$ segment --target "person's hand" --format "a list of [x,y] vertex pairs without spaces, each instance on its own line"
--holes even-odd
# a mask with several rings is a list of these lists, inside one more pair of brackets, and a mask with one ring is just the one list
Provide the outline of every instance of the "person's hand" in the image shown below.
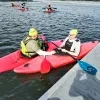
[[61,50],[60,46],[58,49]]
[[61,49],[63,53],[64,51],[65,53],[68,52],[67,50],[63,49]]
[[55,54],[56,52],[55,51],[51,51],[51,55]]

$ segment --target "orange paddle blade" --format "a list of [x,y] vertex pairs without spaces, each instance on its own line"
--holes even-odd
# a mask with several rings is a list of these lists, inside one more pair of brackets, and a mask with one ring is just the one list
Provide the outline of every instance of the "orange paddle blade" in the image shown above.
[[44,74],[49,72],[51,67],[51,63],[45,58],[44,58],[41,64],[41,73]]

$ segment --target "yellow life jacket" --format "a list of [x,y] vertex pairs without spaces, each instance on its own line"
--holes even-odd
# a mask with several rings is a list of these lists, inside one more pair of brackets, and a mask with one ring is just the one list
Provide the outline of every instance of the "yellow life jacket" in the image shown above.
[[22,40],[20,45],[21,47],[21,52],[25,55],[29,57],[30,57],[30,56],[26,47],[23,41]]
[[[24,54],[26,56],[31,57],[30,54],[31,53],[27,50],[26,45],[29,40],[32,40],[31,39],[27,40],[26,44],[25,45],[24,40],[22,40],[20,46],[21,46],[21,50],[22,54]],[[41,41],[37,40],[36,40],[40,47],[41,49],[42,47],[43,46]]]

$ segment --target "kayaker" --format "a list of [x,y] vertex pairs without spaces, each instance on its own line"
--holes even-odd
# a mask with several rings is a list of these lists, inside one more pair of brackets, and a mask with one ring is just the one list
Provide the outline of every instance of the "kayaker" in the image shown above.
[[25,3],[23,3],[21,4],[22,8],[25,8]]
[[11,3],[12,7],[15,6],[13,3]]
[[53,10],[50,4],[46,7],[48,11],[52,11]]
[[44,46],[42,42],[39,40],[38,36],[38,32],[35,28],[31,28],[29,31],[28,36],[25,37],[21,42],[21,50],[22,54],[26,56],[31,58],[32,57],[39,55],[52,55],[52,52],[47,52],[42,50],[43,46]]
[[61,43],[60,47],[54,50],[54,54],[65,54],[67,52],[72,55],[74,56],[78,56],[80,52],[81,42],[80,44],[80,39],[77,38],[78,30],[76,29],[72,29],[69,33],[68,37],[66,37],[62,44]]
[[21,8],[25,8],[25,3],[22,3],[21,6]]

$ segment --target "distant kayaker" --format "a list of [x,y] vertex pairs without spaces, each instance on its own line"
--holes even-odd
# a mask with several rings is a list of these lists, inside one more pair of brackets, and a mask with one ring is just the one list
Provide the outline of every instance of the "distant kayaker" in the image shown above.
[[25,8],[25,3],[22,3],[21,6],[21,8]]
[[65,54],[67,52],[72,55],[74,56],[78,56],[80,52],[80,49],[81,45],[80,41],[77,37],[78,31],[77,29],[72,29],[69,33],[68,37],[66,37],[62,44],[61,43],[60,47],[54,50],[54,54]]
[[45,8],[49,11],[53,10],[50,4]]
[[25,37],[21,42],[21,50],[22,54],[28,57],[33,57],[39,55],[52,55],[52,52],[47,52],[42,50],[43,46],[44,46],[42,42],[39,40],[38,36],[38,32],[35,28],[31,28],[29,31],[28,36]]

